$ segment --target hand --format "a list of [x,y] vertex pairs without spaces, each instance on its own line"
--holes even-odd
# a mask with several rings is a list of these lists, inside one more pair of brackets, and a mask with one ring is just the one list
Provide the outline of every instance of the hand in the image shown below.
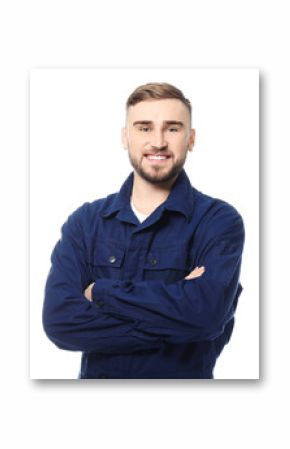
[[92,289],[94,285],[94,283],[91,283],[84,291],[83,293],[87,300],[92,301]]
[[205,267],[201,266],[203,267],[198,267],[194,268],[194,270],[190,273],[183,279],[189,280],[202,276],[205,270]]

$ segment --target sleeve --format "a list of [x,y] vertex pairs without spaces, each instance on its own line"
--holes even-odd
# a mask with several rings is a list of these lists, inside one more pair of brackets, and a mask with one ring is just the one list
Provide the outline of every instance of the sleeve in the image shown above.
[[51,255],[51,267],[46,281],[42,317],[44,330],[50,340],[61,349],[88,352],[121,353],[128,353],[139,350],[158,347],[160,343],[160,338],[148,335],[142,335],[134,330],[136,326],[135,319],[130,317],[104,314],[102,309],[86,299],[83,293],[85,289],[93,280],[86,265],[84,232],[80,223],[80,218],[83,214],[83,207],[72,214],[62,228],[62,234]]
[[242,288],[239,279],[244,241],[244,226],[242,218],[235,209],[228,205],[215,215],[202,229],[196,237],[194,244],[197,249],[195,261],[195,266],[205,266],[205,272],[201,277],[190,280],[182,280],[168,284],[163,281],[142,281],[138,282],[124,281],[114,281],[107,279],[96,280],[92,291],[94,300],[109,317],[117,315],[124,318],[135,320],[140,335],[160,336],[165,342],[180,343],[214,339],[223,333],[225,326],[233,317]]

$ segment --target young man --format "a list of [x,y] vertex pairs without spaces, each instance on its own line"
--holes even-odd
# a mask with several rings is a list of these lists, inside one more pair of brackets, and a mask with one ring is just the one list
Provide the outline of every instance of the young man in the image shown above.
[[119,192],[83,205],[72,214],[62,228],[62,237],[56,245],[52,254],[52,264],[46,285],[43,312],[43,323],[46,334],[59,348],[83,352],[80,378],[213,378],[213,370],[217,359],[232,333],[237,302],[242,289],[239,279],[244,238],[243,220],[237,211],[224,201],[207,196],[192,187],[183,167],[189,150],[193,149],[195,132],[191,127],[191,104],[179,89],[166,83],[150,83],[137,88],[128,98],[126,125],[122,130],[122,141],[134,170],[123,184]]

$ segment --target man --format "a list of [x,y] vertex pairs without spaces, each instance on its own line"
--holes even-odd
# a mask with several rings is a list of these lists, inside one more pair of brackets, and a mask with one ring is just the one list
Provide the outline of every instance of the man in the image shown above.
[[195,131],[191,127],[191,105],[180,90],[168,83],[151,83],[139,87],[131,94],[127,102],[126,126],[122,130],[122,141],[134,170],[123,184],[119,192],[83,205],[72,214],[62,228],[62,237],[56,245],[51,258],[52,264],[46,285],[43,312],[43,325],[48,336],[59,348],[83,352],[80,378],[213,378],[213,371],[217,359],[232,333],[237,302],[242,289],[239,279],[244,238],[244,228],[242,218],[232,206],[221,200],[209,197],[192,187],[183,167],[188,153],[194,147]]

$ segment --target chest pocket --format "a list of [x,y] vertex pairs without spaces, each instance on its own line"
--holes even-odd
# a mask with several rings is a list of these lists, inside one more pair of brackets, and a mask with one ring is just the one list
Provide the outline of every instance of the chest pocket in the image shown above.
[[113,242],[107,242],[97,241],[92,260],[91,268],[94,279],[98,278],[121,279],[122,277],[122,267],[125,255],[125,250],[117,246],[117,243]]
[[190,263],[186,246],[178,244],[180,245],[174,245],[167,247],[152,249],[147,255],[144,268],[144,280],[163,280],[168,283],[177,281],[182,279],[190,272],[189,267]]

